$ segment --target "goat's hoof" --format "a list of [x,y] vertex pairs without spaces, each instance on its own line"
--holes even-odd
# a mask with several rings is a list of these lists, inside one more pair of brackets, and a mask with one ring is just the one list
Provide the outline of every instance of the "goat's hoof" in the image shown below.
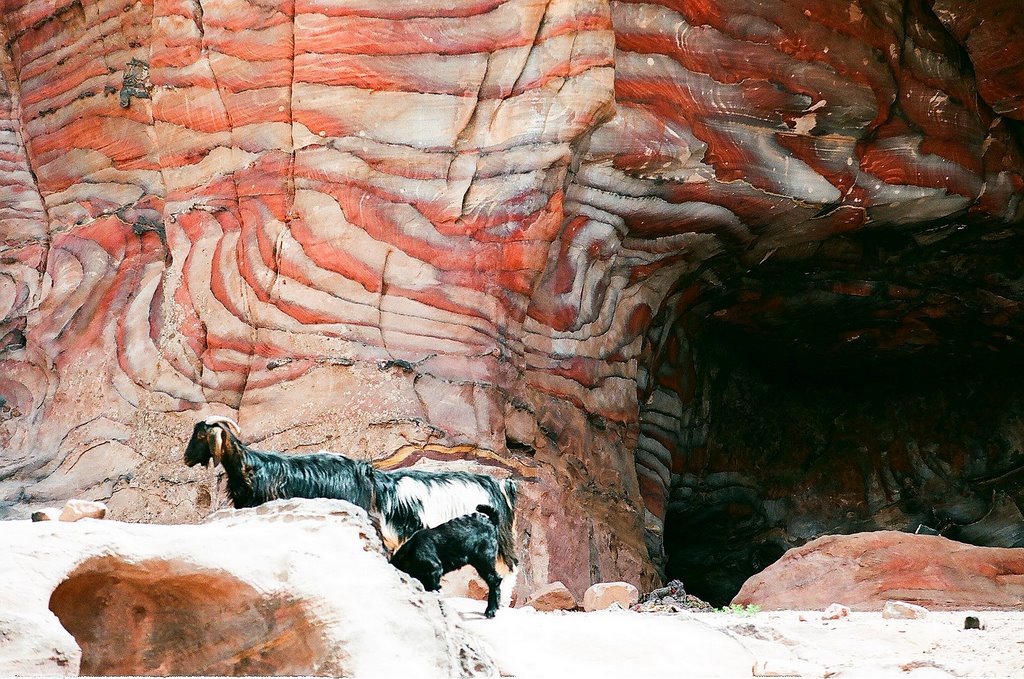
[[496,613],[496,611],[492,610],[488,610],[484,612],[484,616],[487,618],[494,618]]

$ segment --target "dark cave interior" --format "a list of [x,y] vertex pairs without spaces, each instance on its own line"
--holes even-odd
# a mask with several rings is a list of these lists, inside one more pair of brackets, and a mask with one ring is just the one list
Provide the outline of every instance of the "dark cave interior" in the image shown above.
[[701,433],[676,442],[664,531],[665,577],[682,580],[688,591],[718,606],[727,605],[745,580],[793,548],[822,535],[877,530],[925,531],[980,546],[1024,546],[1024,387],[1019,377],[1024,366],[1024,317],[1018,312],[1024,296],[1024,250],[1020,233],[944,226],[908,234],[885,233],[823,244],[812,259],[744,272],[691,308],[674,329],[686,335],[687,361],[697,387],[684,419],[703,419]]

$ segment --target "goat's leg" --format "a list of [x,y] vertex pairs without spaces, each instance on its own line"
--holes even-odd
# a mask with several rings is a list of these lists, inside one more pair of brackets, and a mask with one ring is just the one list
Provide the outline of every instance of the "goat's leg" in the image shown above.
[[479,564],[473,564],[477,572],[488,586],[488,598],[487,607],[484,613],[485,617],[490,618],[494,617],[499,607],[500,599],[500,591],[502,579],[494,567],[493,563],[484,562]]

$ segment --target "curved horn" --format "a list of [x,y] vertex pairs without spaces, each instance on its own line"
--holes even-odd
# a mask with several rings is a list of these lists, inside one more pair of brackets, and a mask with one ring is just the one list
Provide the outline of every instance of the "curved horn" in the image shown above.
[[228,430],[237,437],[241,437],[241,431],[239,425],[233,420],[224,416],[212,415],[204,420],[205,424],[213,426],[214,425],[221,424],[225,425]]

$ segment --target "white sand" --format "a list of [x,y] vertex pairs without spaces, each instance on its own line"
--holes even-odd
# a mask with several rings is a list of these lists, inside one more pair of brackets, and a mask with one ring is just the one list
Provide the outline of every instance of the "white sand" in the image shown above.
[[[482,618],[483,602],[452,597],[445,601],[462,615],[465,624],[491,644],[503,677],[540,678],[719,677],[782,676],[823,677],[916,677],[1012,677],[1024,679],[1024,612],[933,612],[918,620],[884,620],[880,613],[853,613],[847,618],[825,622],[820,611],[760,612],[750,616],[727,613],[638,613],[623,611],[538,613],[528,609],[501,609],[493,621]],[[987,629],[964,630],[966,615],[980,616]]]

